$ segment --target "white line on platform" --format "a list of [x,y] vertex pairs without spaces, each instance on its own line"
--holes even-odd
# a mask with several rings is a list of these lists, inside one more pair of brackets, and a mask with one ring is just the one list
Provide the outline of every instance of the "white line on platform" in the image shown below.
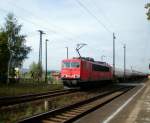
[[119,83],[116,85],[118,85],[131,86],[140,86],[145,84],[143,83]]
[[145,86],[145,84],[143,84],[143,86],[131,97],[122,105],[111,115],[105,120],[104,119],[103,123],[109,123],[121,110],[134,98],[140,91],[141,93],[141,91]]

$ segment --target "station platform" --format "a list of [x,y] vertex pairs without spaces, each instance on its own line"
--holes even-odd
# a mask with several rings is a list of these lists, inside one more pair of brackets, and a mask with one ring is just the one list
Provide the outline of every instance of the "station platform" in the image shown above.
[[124,108],[117,116],[112,119],[110,123],[150,123],[150,80],[147,80],[145,83],[145,87],[143,89],[135,98],[135,99],[132,100],[131,103],[128,104],[127,107]]
[[124,95],[116,99],[110,103],[99,109],[98,109],[91,113],[83,117],[74,123],[150,123],[150,79],[139,84],[138,82],[137,85],[138,89],[134,91],[128,92]]

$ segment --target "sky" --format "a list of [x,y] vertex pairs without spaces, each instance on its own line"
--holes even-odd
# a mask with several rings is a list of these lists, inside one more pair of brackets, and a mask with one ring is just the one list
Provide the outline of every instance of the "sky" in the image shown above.
[[112,50],[113,52],[112,44],[113,38],[112,34],[115,33],[116,39],[116,67],[123,68],[123,45],[126,44],[126,57],[127,69],[132,69],[145,72],[149,72],[148,66],[150,62],[150,21],[147,20],[146,13],[145,5],[149,0],[95,0],[1,0],[0,9],[0,26],[4,25],[6,15],[10,12],[14,13],[15,17],[18,19],[18,23],[23,25],[21,33],[27,35],[26,42],[26,46],[31,46],[32,50],[28,57],[23,64],[23,68],[29,68],[32,62],[38,62],[39,42],[39,32],[36,30],[42,30],[46,33],[43,37],[43,57],[42,55],[43,68],[45,65],[45,39],[48,39],[48,70],[60,70],[61,66],[61,61],[66,58],[66,50],[65,46],[69,48],[69,59],[78,55],[75,50],[77,43],[86,43],[87,45],[80,50],[81,55],[87,57],[91,57],[97,60],[101,60],[104,55],[103,60],[112,65]]

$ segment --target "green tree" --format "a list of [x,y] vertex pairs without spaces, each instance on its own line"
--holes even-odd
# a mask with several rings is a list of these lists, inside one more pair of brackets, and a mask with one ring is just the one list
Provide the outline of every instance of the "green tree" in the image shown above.
[[[19,25],[17,20],[12,13],[9,13],[6,18],[5,21],[5,23],[1,30],[1,35],[0,35],[2,39],[1,38],[1,43],[6,45],[2,45],[3,48],[1,48],[2,52],[0,58],[2,55],[5,62],[6,60],[7,66],[2,66],[2,64],[0,64],[1,65],[0,67],[6,70],[7,72],[9,64],[10,62],[10,69],[12,72],[10,73],[13,73],[14,68],[17,67],[21,67],[23,62],[27,57],[28,54],[31,50],[31,48],[26,46],[25,44],[26,40],[26,36],[21,34],[22,25],[20,23]],[[7,54],[3,52],[6,52],[10,55],[5,55]],[[4,76],[3,74],[2,76]]]
[[30,71],[31,77],[36,80],[37,78],[39,80],[42,76],[42,67],[38,62],[37,65],[34,61],[30,66],[29,70],[30,68]]
[[149,19],[150,21],[150,3],[147,3],[145,6],[146,10],[147,8],[147,13],[146,13],[148,21]]
[[0,82],[2,82],[6,81],[7,77],[8,63],[10,55],[9,53],[8,46],[8,38],[5,32],[1,31],[0,32]]

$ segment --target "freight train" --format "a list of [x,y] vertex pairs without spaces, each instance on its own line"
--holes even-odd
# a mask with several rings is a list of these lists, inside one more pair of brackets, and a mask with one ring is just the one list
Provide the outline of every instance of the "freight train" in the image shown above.
[[[124,71],[120,70],[121,69],[117,69],[115,70],[115,74],[113,77],[113,70],[112,66],[105,62],[96,61],[95,62],[93,58],[85,57],[87,58],[81,57],[78,58],[66,59],[62,61],[61,75],[61,79],[62,79],[64,85],[69,87],[73,87],[77,86],[79,87],[87,85],[93,85],[100,84],[103,82],[112,82],[113,80],[120,81],[124,80]],[[126,70],[125,76],[126,80],[143,78],[146,77],[146,73],[145,75],[144,73],[132,70]]]

